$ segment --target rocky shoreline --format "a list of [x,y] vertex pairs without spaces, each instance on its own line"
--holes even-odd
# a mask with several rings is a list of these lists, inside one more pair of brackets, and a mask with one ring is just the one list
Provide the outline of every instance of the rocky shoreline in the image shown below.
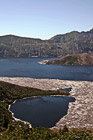
[[10,109],[11,105],[15,103],[16,103],[17,100],[16,99],[13,103],[8,106],[9,113],[10,111],[12,115],[12,118],[16,121],[20,121],[24,123],[24,124],[28,124],[30,129],[31,128],[32,128],[31,124],[29,122],[25,121],[22,120],[15,117],[14,118],[14,114]]
[[74,97],[76,100],[75,102],[69,103],[69,105],[68,114],[59,120],[53,128],[61,128],[65,126],[63,125],[67,125],[67,127],[72,128],[93,128],[93,82],[85,81],[71,81],[55,79],[40,79],[24,78],[20,78],[18,77],[14,78],[4,77],[0,77],[0,81],[3,81],[18,85],[23,86],[31,87],[46,90],[57,90],[59,88],[70,88],[71,86],[72,90],[70,92],[70,96]]
[[41,64],[47,64],[49,60],[44,60],[37,63]]

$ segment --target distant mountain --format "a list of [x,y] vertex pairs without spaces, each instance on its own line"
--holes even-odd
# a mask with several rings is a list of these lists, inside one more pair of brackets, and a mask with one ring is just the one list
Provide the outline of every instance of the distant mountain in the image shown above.
[[93,53],[81,53],[83,54],[78,54],[63,56],[65,57],[55,60],[51,60],[46,62],[46,64],[51,64],[64,65],[88,65],[93,66]]
[[75,54],[82,53],[93,52],[93,29],[89,30],[91,31],[84,32],[80,32],[74,31],[66,34],[58,35],[55,36],[48,40],[34,39],[32,38],[20,37],[12,35],[0,36],[0,57],[60,57],[64,56],[68,54]]

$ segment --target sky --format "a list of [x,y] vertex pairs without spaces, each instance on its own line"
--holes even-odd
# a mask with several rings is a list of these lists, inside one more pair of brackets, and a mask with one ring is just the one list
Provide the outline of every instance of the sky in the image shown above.
[[75,31],[87,31],[93,28],[93,0],[0,0],[0,36],[10,34],[26,37],[48,39],[58,34],[64,34],[68,32]]

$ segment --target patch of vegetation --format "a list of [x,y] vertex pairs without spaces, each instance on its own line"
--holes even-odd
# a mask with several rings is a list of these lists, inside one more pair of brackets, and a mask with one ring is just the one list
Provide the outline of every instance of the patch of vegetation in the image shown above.
[[77,63],[77,57],[69,56],[67,56],[62,59],[62,63],[65,64],[72,65]]
[[67,127],[66,126],[62,129],[57,130],[59,131],[54,131],[47,128],[40,127],[34,128],[36,129],[31,128],[30,129],[28,125],[21,122],[15,122],[15,121],[11,123],[8,127],[7,131],[6,131],[0,136],[0,140],[93,140],[93,132],[91,130],[87,130],[77,131],[75,130],[69,131]]

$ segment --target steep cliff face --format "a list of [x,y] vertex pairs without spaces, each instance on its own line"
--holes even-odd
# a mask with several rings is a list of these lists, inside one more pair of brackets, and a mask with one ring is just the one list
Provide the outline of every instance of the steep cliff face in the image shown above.
[[88,65],[93,66],[93,53],[81,53],[83,54],[70,55],[64,56],[64,57],[57,60],[51,60],[47,62],[47,64],[51,64],[64,65]]
[[20,37],[12,35],[0,36],[0,57],[35,57],[60,57],[64,56],[68,54],[75,54],[82,53],[93,52],[93,29],[89,30],[91,31],[84,32],[80,32],[74,31],[66,34],[58,35],[55,36],[48,40],[35,39],[31,38]]

